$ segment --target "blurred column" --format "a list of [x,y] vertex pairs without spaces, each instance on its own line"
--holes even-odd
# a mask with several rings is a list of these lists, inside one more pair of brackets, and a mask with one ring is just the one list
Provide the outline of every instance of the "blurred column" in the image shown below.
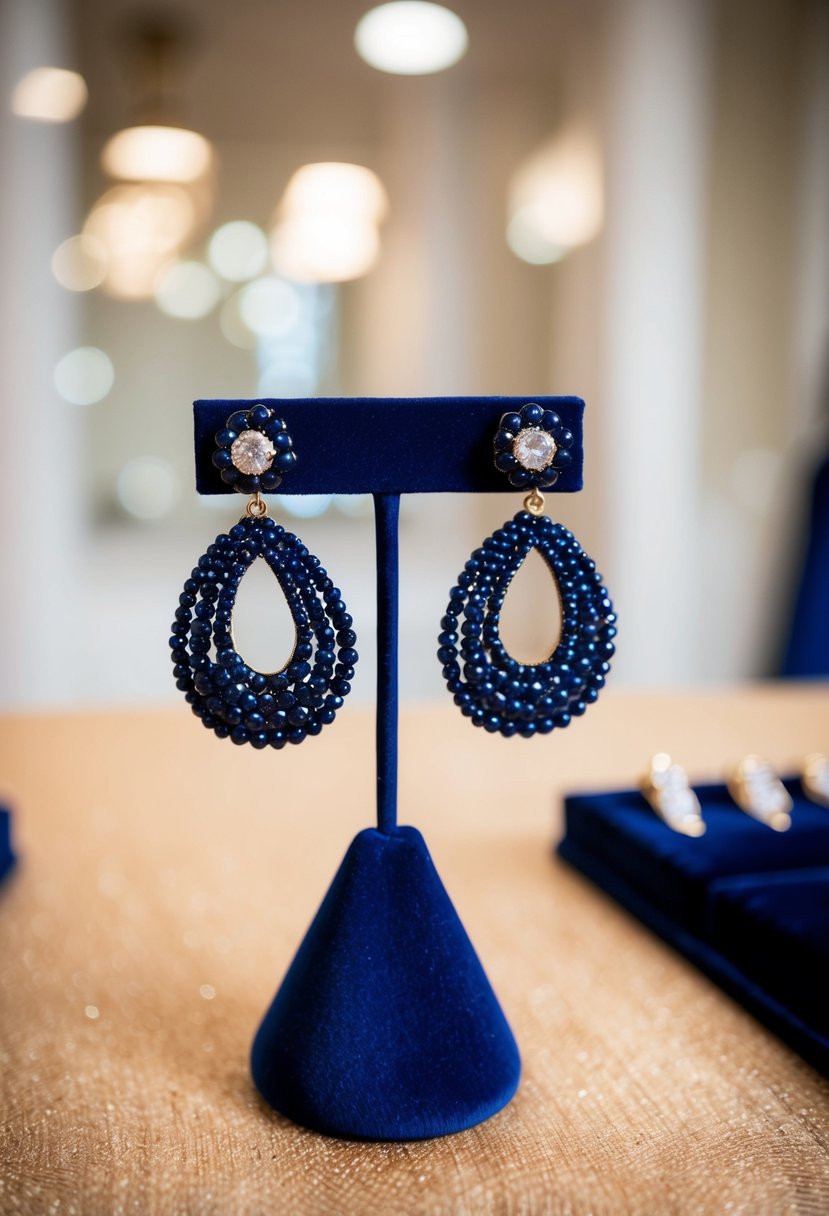
[[0,451],[0,560],[2,564],[2,628],[0,632],[0,703],[6,708],[70,699],[73,694],[76,632],[77,551],[79,515],[78,420],[71,407],[59,401],[51,380],[56,361],[75,344],[72,303],[51,277],[50,260],[55,247],[71,233],[74,192],[73,132],[70,126],[33,122],[12,116],[9,102],[15,83],[35,66],[67,66],[64,5],[57,0],[6,0],[0,7],[0,145],[2,149],[2,190],[0,196],[0,396],[4,430]]
[[825,97],[826,53],[815,18],[826,2],[779,0],[720,0],[717,11],[716,129],[712,132],[707,307],[705,458],[701,472],[703,529],[709,539],[701,560],[706,596],[699,618],[707,640],[699,662],[701,676],[735,680],[776,670],[805,508],[806,477],[817,456],[805,424],[816,403],[813,395],[827,318],[819,303],[826,281],[827,196],[823,180],[829,143],[821,96]]
[[623,0],[610,6],[607,107],[606,339],[602,371],[603,465],[608,542],[604,547],[603,566],[620,612],[620,645],[614,673],[629,681],[653,683],[686,682],[694,678],[697,640],[695,624],[699,591],[696,518],[701,415],[702,325],[709,62],[708,4],[703,0]]
[[354,374],[362,392],[380,395],[436,395],[474,392],[478,365],[474,354],[478,289],[476,281],[474,173],[469,170],[472,156],[468,132],[469,97],[456,77],[451,72],[428,78],[393,77],[377,82],[383,126],[381,163],[377,167],[390,195],[390,214],[382,232],[383,253],[378,267],[360,287],[359,323],[354,334],[359,349]]
[[791,379],[795,388],[791,431],[794,442],[815,437],[825,446],[829,411],[829,222],[829,31],[829,6],[822,0],[812,0],[807,4],[800,34],[797,67],[801,93],[795,176],[796,199],[795,234],[794,332]]
[[[470,137],[474,104],[461,79],[451,72],[424,78],[378,77],[378,110],[382,117],[382,154],[376,166],[389,191],[390,213],[382,232],[383,253],[377,269],[359,285],[353,328],[354,365],[346,382],[351,391],[373,395],[449,395],[481,392],[481,361],[479,353],[481,282],[486,273],[478,256],[479,214],[474,144]],[[404,697],[440,696],[443,686],[434,652],[435,621],[440,619],[446,595],[470,549],[487,533],[479,518],[480,505],[475,496],[427,495],[405,496],[401,514],[401,627],[400,681]],[[449,535],[453,543],[438,543],[437,539]]]

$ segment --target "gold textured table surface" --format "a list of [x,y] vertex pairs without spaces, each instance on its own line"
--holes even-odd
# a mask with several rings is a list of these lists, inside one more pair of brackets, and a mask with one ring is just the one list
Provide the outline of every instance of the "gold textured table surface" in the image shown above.
[[300,748],[261,753],[219,742],[182,710],[16,718],[3,720],[0,780],[13,807],[21,866],[0,892],[1,1213],[105,1214],[359,1213],[512,1214],[829,1213],[829,1084],[677,955],[553,856],[562,791],[631,783],[653,750],[669,750],[696,779],[717,779],[725,765],[754,750],[783,767],[829,742],[829,688],[762,687],[674,696],[607,691],[583,721],[542,740],[505,740],[474,731],[449,705],[405,711],[401,725],[401,821],[419,825],[517,1035],[525,1065],[519,1093],[504,1111],[478,1128],[444,1139],[404,1144],[341,1143],[296,1127],[263,1107],[252,1088],[246,1060],[252,1035],[353,834],[373,819],[373,718],[347,706],[335,726]]

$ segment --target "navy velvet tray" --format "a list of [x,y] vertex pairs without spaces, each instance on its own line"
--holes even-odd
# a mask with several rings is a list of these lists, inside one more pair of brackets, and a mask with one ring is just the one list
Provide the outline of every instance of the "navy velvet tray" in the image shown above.
[[14,867],[16,859],[11,840],[11,813],[6,809],[0,806],[0,880],[1,882]]
[[557,852],[685,956],[822,1072],[829,1075],[829,993],[825,981],[829,966],[829,810],[806,800],[796,779],[785,783],[795,802],[790,831],[778,834],[739,811],[722,784],[696,786],[708,832],[698,839],[674,833],[653,813],[638,790],[575,796],[565,799],[566,832]]

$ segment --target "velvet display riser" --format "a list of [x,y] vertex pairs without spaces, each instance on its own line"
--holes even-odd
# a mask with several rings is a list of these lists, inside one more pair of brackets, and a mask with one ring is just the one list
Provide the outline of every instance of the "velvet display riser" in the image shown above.
[[[516,493],[493,465],[492,441],[502,414],[531,400],[558,413],[572,438],[567,467],[554,487],[555,492],[577,492],[582,486],[582,401],[577,398],[268,399],[260,403],[279,412],[299,459],[279,493],[373,494],[375,504],[378,614],[377,824],[355,837],[255,1036],[251,1057],[252,1076],[263,1098],[280,1113],[313,1130],[346,1138],[385,1140],[418,1139],[461,1131],[495,1114],[513,1097],[520,1078],[520,1055],[509,1025],[417,829],[397,826],[398,512],[401,493]],[[195,402],[196,482],[201,494],[227,493],[212,459],[216,434],[234,412],[254,408],[260,401],[222,401]]]

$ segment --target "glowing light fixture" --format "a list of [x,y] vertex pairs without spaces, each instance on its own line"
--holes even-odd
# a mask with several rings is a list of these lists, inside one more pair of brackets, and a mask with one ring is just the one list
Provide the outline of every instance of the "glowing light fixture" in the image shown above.
[[272,251],[275,265],[281,274],[300,282],[341,282],[355,279],[368,273],[376,263],[379,252],[379,235],[375,226],[365,221],[352,221],[334,214],[290,217],[280,223],[274,231],[272,239]]
[[59,123],[71,121],[79,115],[87,101],[87,87],[82,76],[76,72],[60,68],[42,66],[31,70],[17,83],[11,98],[11,108],[14,115],[37,121]]
[[101,167],[111,177],[127,181],[145,181],[187,183],[197,180],[207,173],[212,163],[211,147],[207,140],[197,132],[181,127],[157,125],[143,125],[123,129],[111,137],[104,146],[101,155]]
[[218,280],[208,267],[197,261],[179,261],[162,268],[156,279],[154,293],[157,305],[165,314],[181,319],[198,319],[207,315],[218,302],[221,292]]
[[83,235],[94,238],[105,251],[107,268],[100,287],[109,294],[120,299],[140,299],[152,296],[159,271],[164,264],[176,257],[180,248],[191,234],[195,220],[195,207],[190,194],[179,186],[164,184],[126,184],[110,188],[96,203],[84,224]]
[[510,182],[508,211],[507,242],[516,256],[529,263],[542,264],[558,261],[570,250],[595,238],[601,229],[603,217],[603,187],[600,154],[595,142],[588,133],[573,127],[554,138],[520,166]]
[[380,247],[378,226],[389,208],[386,191],[377,175],[364,166],[334,162],[304,165],[291,178],[280,203],[271,237],[271,252],[278,272],[293,280],[309,282],[340,282],[357,278],[367,273],[376,262]]
[[184,26],[160,9],[155,13],[139,14],[132,25],[128,45],[136,118],[132,125],[116,132],[105,144],[101,153],[101,166],[108,175],[122,181],[188,184],[199,182],[208,175],[213,163],[213,151],[207,139],[180,120],[178,97],[182,90],[179,78],[180,65],[190,38]]
[[229,222],[216,229],[209,241],[207,255],[209,263],[215,272],[230,282],[244,282],[256,277],[265,269],[269,256],[268,240],[261,228],[251,222],[242,220]]
[[378,176],[365,166],[339,162],[321,162],[304,165],[296,171],[289,181],[280,204],[280,215],[336,214],[342,216],[349,216],[377,223],[384,219],[388,209],[388,198],[384,187]]
[[53,276],[60,285],[70,290],[78,292],[88,291],[98,286],[104,279],[107,269],[107,260],[105,246],[92,236],[80,234],[65,240],[54,252],[51,262]]
[[355,30],[355,45],[359,54],[369,65],[385,72],[407,75],[429,74],[449,68],[461,59],[468,47],[468,35],[464,23],[454,12],[440,5],[419,0],[395,0],[372,9],[361,18]]
[[80,347],[69,352],[60,359],[54,370],[54,384],[61,397],[71,404],[84,406],[94,404],[107,396],[114,382],[114,369],[111,361],[104,351],[94,347]]

